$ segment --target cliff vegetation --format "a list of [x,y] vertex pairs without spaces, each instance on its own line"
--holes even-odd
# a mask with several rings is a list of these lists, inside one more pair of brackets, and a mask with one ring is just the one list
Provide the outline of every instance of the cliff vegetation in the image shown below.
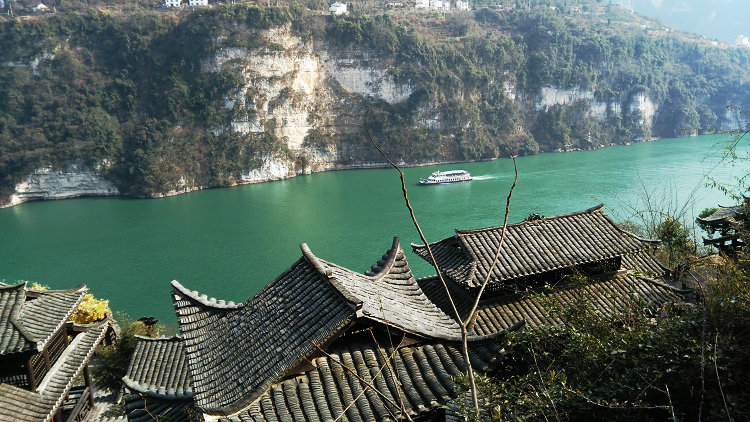
[[364,137],[363,118],[390,157],[407,164],[496,158],[507,153],[502,144],[521,154],[593,148],[655,137],[669,137],[745,126],[726,105],[750,107],[750,50],[719,45],[671,31],[658,24],[596,0],[520,2],[476,3],[474,11],[440,13],[403,8],[386,10],[364,1],[349,17],[333,17],[321,12],[327,5],[312,1],[278,6],[220,5],[193,11],[166,11],[135,4],[125,10],[109,5],[55,4],[58,13],[0,19],[0,197],[7,199],[17,184],[39,167],[66,168],[73,164],[96,169],[123,193],[146,197],[195,188],[225,186],[314,171],[380,163]]

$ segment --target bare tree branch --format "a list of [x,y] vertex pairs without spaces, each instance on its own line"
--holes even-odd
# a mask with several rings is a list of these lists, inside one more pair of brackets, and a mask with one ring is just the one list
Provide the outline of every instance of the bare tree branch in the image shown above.
[[[300,331],[305,338],[323,354],[332,361],[337,363],[345,370],[365,385],[365,389],[363,391],[369,388],[381,397],[382,399],[395,408],[400,409],[407,421],[413,421],[406,411],[405,407],[399,405],[395,403],[382,392],[377,389],[372,383],[367,381],[354,370],[350,368],[327,352],[311,339],[301,329]],[[342,411],[345,412],[352,406],[361,395],[358,395],[353,402]],[[384,368],[381,368],[376,374],[375,378],[381,373]],[[397,353],[398,349],[394,349],[393,354]]]
[[513,160],[515,177],[507,198],[503,227],[500,242],[497,249],[489,272],[482,284],[466,320],[462,318],[453,299],[447,284],[432,251],[430,244],[427,240],[418,222],[414,211],[409,200],[403,171],[386,155],[372,138],[367,122],[367,114],[364,118],[364,125],[367,136],[370,142],[385,160],[399,173],[401,184],[402,194],[414,225],[421,239],[427,250],[430,260],[443,287],[461,331],[463,355],[466,364],[474,410],[478,414],[479,410],[478,393],[476,382],[468,350],[468,333],[476,318],[477,310],[483,293],[499,260],[506,233],[510,203],[514,189],[517,183],[518,174],[515,157],[507,146],[510,155]]

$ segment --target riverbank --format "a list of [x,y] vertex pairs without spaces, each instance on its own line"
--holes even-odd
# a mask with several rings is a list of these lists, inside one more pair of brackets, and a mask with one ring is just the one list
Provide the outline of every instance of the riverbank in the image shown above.
[[[299,259],[299,244],[305,242],[318,257],[361,272],[377,261],[392,242],[393,236],[400,236],[404,245],[420,242],[403,201],[398,174],[390,169],[372,169],[324,172],[270,183],[259,183],[228,189],[208,189],[155,201],[107,199],[35,202],[0,211],[0,232],[8,241],[0,243],[1,279],[41,280],[56,287],[86,283],[96,296],[111,298],[110,307],[130,313],[135,318],[148,314],[166,322],[174,319],[169,289],[160,289],[174,279],[216,298],[244,301]],[[626,205],[637,206],[644,190],[671,190],[678,204],[688,200],[697,186],[690,209],[700,210],[721,203],[729,206],[732,200],[707,186],[703,175],[709,172],[722,184],[732,181],[732,167],[719,165],[722,147],[714,145],[729,138],[711,136],[673,139],[564,154],[548,153],[518,158],[519,180],[512,199],[509,222],[516,223],[535,213],[548,216],[582,210],[605,202],[607,213],[620,222],[628,218]],[[409,198],[429,242],[453,235],[452,228],[471,229],[501,225],[508,191],[513,181],[513,165],[508,159],[455,165],[479,178],[471,182],[416,189],[417,181],[434,171],[448,168],[447,164],[403,169],[409,188]],[[406,251],[409,262],[418,278],[430,274],[429,266]]]
[[[12,207],[26,202],[68,199],[87,197],[128,197],[132,195],[122,194],[114,183],[101,176],[96,170],[73,165],[64,170],[55,170],[47,167],[38,169],[28,176],[25,181],[17,184],[14,192],[0,204],[0,209]],[[134,198],[143,199],[155,199],[171,197],[209,189],[219,189],[289,179],[300,176],[323,172],[368,169],[391,168],[390,164],[384,161],[379,163],[365,163],[350,165],[337,164],[319,169],[306,170],[290,173],[276,173],[266,172],[268,176],[262,177],[234,179],[226,186],[215,187],[206,185],[198,186],[190,186],[165,192],[157,192],[150,195]],[[408,168],[492,161],[508,157],[495,157],[478,160],[433,161],[421,163],[398,162],[399,167]],[[595,145],[587,149],[575,148],[552,151],[538,151],[542,154],[595,150],[620,145],[612,143],[608,145]],[[631,141],[635,143],[656,141],[660,138],[651,138]],[[631,145],[630,141],[621,145]]]

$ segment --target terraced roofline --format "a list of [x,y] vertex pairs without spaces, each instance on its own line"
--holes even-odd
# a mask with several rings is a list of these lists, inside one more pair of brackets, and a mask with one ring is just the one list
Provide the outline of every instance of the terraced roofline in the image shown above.
[[342,334],[355,321],[359,303],[341,286],[326,274],[322,264],[302,245],[303,256],[288,269],[244,303],[238,304],[217,300],[187,289],[178,282],[173,280],[173,300],[185,348],[196,406],[208,415],[220,416],[240,411],[267,390],[271,384],[286,376],[294,368],[306,362],[319,353],[318,346],[324,346]]
[[73,289],[40,291],[27,289],[27,282],[16,285],[0,284],[0,355],[25,352],[30,351],[41,352],[47,343],[69,318],[83,299],[86,292],[85,283]]
[[[640,251],[655,241],[639,237],[622,229],[603,212],[603,203],[583,211],[546,218],[542,217],[508,225],[498,264],[489,275],[491,264],[500,245],[502,226],[471,230],[456,230],[454,236],[430,244],[436,261],[443,272],[457,283],[467,288],[477,288],[489,276],[491,286],[511,280],[563,269],[610,260]],[[425,245],[411,244],[415,254],[432,263]]]
[[[188,289],[173,280],[173,299],[192,379],[192,390],[196,404],[205,414],[219,416],[236,413],[252,403],[274,383],[286,377],[321,353],[319,348],[325,348],[356,324],[379,327],[387,326],[419,339],[461,341],[461,331],[458,323],[428,299],[413,276],[396,237],[390,248],[367,274],[358,273],[316,257],[305,243],[301,245],[302,256],[287,270],[247,301],[239,304],[217,300]],[[150,387],[133,383],[132,388],[138,390]]]
[[399,238],[395,237],[390,248],[364,275],[316,257],[308,250],[303,249],[306,258],[315,264],[320,273],[325,275],[334,287],[359,306],[358,317],[364,317],[420,338],[428,339],[432,338],[453,341],[461,341],[461,331],[458,323],[429,300],[417,283],[409,267],[399,242]]

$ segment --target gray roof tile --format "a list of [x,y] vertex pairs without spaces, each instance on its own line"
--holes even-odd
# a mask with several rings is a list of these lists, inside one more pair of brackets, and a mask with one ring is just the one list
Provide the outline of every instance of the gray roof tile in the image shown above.
[[[610,313],[622,309],[630,304],[634,294],[649,306],[656,307],[668,302],[678,302],[684,300],[685,291],[677,289],[667,283],[663,278],[670,272],[654,260],[645,250],[634,254],[627,255],[622,264],[625,271],[594,279],[587,284],[568,288],[563,288],[544,294],[548,298],[555,299],[563,307],[582,298],[590,300],[601,312]],[[506,329],[521,321],[525,321],[525,327],[532,328],[559,323],[557,316],[548,314],[542,298],[536,294],[517,293],[484,299],[479,307],[474,329],[475,335],[489,335]],[[423,290],[430,299],[445,310],[449,309],[444,288],[436,276],[418,280]],[[451,283],[451,292],[463,318],[467,317],[473,303],[467,299],[464,291]]]
[[0,286],[0,355],[25,352],[30,350],[41,351],[52,336],[68,319],[85,295],[86,289],[84,285],[70,290],[31,291],[26,289],[26,283],[21,284]]
[[195,416],[192,400],[179,399],[175,398],[161,398],[142,393],[135,393],[125,395],[125,408],[128,415],[127,422],[181,422],[195,420],[190,418]]
[[216,306],[217,301],[188,290],[174,281],[174,301],[191,372],[196,403],[207,414],[224,415],[237,412],[259,397],[271,384],[283,378],[291,369],[320,353],[314,344],[323,346],[340,336],[348,326],[358,320],[368,319],[423,338],[460,341],[460,326],[427,298],[412,275],[396,237],[391,247],[367,274],[360,274],[315,257],[306,245],[302,245],[303,258],[244,304]]
[[704,223],[709,224],[721,223],[730,219],[736,219],[743,216],[747,213],[746,205],[737,205],[735,206],[719,206],[715,212],[710,215],[703,218],[698,218],[697,220]]
[[[603,204],[581,212],[508,225],[505,238],[499,260],[490,277],[490,284],[499,284],[514,279],[608,259],[639,251],[643,246],[643,240],[622,230],[602,211]],[[479,287],[488,275],[501,239],[502,226],[476,230],[456,230],[456,235],[430,245],[441,270],[454,281],[468,288]],[[426,245],[412,245],[414,253],[431,263]]]
[[[411,416],[441,407],[455,397],[456,385],[453,378],[466,370],[459,345],[449,342],[397,348],[385,347],[366,342],[362,343],[354,342],[341,349],[313,361],[313,369],[274,385],[245,410],[221,420],[226,421],[323,421],[338,420],[361,421],[383,421],[400,419],[403,410]],[[500,342],[473,343],[471,357],[474,370],[489,371],[500,361],[502,351]]]
[[110,318],[95,324],[90,325],[87,331],[76,336],[52,368],[41,382],[37,392],[32,392],[7,384],[0,384],[0,421],[32,422],[49,421],[54,416],[53,412],[60,406],[73,385],[74,380],[81,372],[89,360],[97,346],[114,323]]
[[138,341],[129,365],[126,375],[123,380],[127,387],[139,393],[148,394],[153,397],[164,397],[169,398],[191,400],[193,396],[191,385],[191,379],[184,350],[184,344],[179,337],[165,338],[154,338],[138,337]]
[[258,397],[273,383],[285,375],[290,370],[318,351],[314,344],[323,345],[334,338],[355,319],[356,304],[351,303],[316,267],[317,263],[304,257],[244,304],[233,306],[212,306],[215,301],[198,295],[173,282],[173,298],[192,376],[196,405],[208,414],[229,414],[240,410]]
[[324,266],[331,271],[333,277],[341,283],[358,301],[362,302],[362,313],[369,318],[409,333],[429,338],[438,338],[455,341],[460,341],[460,328],[455,321],[428,299],[417,283],[410,270],[403,251],[398,242],[398,238],[394,238],[393,245],[373,267],[363,275],[329,262],[320,260]]

